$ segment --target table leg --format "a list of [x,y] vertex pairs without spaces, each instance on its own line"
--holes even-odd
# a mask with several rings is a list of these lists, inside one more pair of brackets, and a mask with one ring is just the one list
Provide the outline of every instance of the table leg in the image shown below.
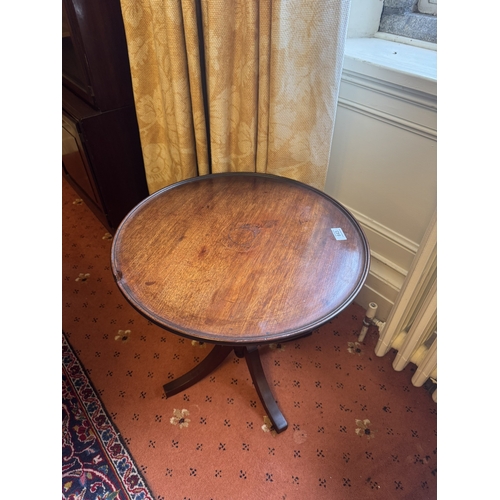
[[252,346],[246,347],[244,353],[248,368],[251,375],[254,386],[273,426],[277,433],[280,433],[287,429],[288,424],[278,407],[276,402],[272,394],[264,373],[260,358],[259,352],[257,346]]
[[167,398],[185,390],[193,385],[205,377],[209,374],[222,363],[233,349],[233,347],[220,345],[215,345],[209,353],[200,363],[188,372],[175,380],[164,385],[163,387]]

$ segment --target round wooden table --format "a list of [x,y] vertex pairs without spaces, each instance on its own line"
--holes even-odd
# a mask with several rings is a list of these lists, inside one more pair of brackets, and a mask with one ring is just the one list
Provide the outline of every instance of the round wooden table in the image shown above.
[[291,179],[266,174],[230,173],[196,177],[169,186],[149,196],[129,213],[117,230],[112,247],[112,269],[117,285],[130,304],[151,321],[169,331],[194,340],[215,344],[204,360],[189,372],[164,386],[167,397],[183,391],[209,374],[234,350],[237,356],[245,358],[256,390],[276,431],[281,433],[288,426],[267,384],[259,356],[258,345],[285,342],[305,335],[334,317],[351,303],[366,280],[370,262],[369,247],[360,226],[347,210],[323,192]]

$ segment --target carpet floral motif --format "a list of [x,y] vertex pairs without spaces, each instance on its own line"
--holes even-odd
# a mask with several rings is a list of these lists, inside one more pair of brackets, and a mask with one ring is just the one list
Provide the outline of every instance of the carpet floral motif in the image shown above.
[[355,420],[357,427],[355,430],[356,434],[361,437],[365,436],[368,440],[375,438],[375,434],[374,430],[370,428],[371,424],[370,420],[366,419],[362,420],[357,419]]
[[363,351],[359,342],[348,342],[348,352],[352,354],[357,354],[361,356],[363,353]]
[[190,412],[188,410],[184,409],[180,410],[178,409],[174,409],[173,414],[173,415],[170,419],[170,423],[174,425],[178,425],[180,427],[178,428],[188,427],[189,424],[191,420],[186,416],[188,416]]
[[136,466],[103,408],[100,401],[63,333],[62,395],[62,500],[152,500],[153,498]]

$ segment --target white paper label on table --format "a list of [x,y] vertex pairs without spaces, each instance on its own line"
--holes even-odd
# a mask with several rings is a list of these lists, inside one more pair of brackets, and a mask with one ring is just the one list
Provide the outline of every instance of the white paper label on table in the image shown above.
[[345,240],[347,239],[342,229],[340,228],[331,228],[331,230],[336,240]]

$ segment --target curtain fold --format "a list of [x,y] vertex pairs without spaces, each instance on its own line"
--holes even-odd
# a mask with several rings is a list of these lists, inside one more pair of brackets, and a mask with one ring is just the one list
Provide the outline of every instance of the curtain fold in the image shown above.
[[135,103],[148,186],[151,194],[165,186],[196,175],[209,173],[209,164],[202,91],[198,33],[197,35],[195,1],[165,0],[120,0],[127,40]]
[[[232,171],[253,171],[289,177],[322,189],[326,179],[339,89],[350,0],[136,0],[120,0],[127,39],[136,107],[148,183],[151,193],[174,182],[198,175]],[[206,80],[206,103],[203,89]]]

